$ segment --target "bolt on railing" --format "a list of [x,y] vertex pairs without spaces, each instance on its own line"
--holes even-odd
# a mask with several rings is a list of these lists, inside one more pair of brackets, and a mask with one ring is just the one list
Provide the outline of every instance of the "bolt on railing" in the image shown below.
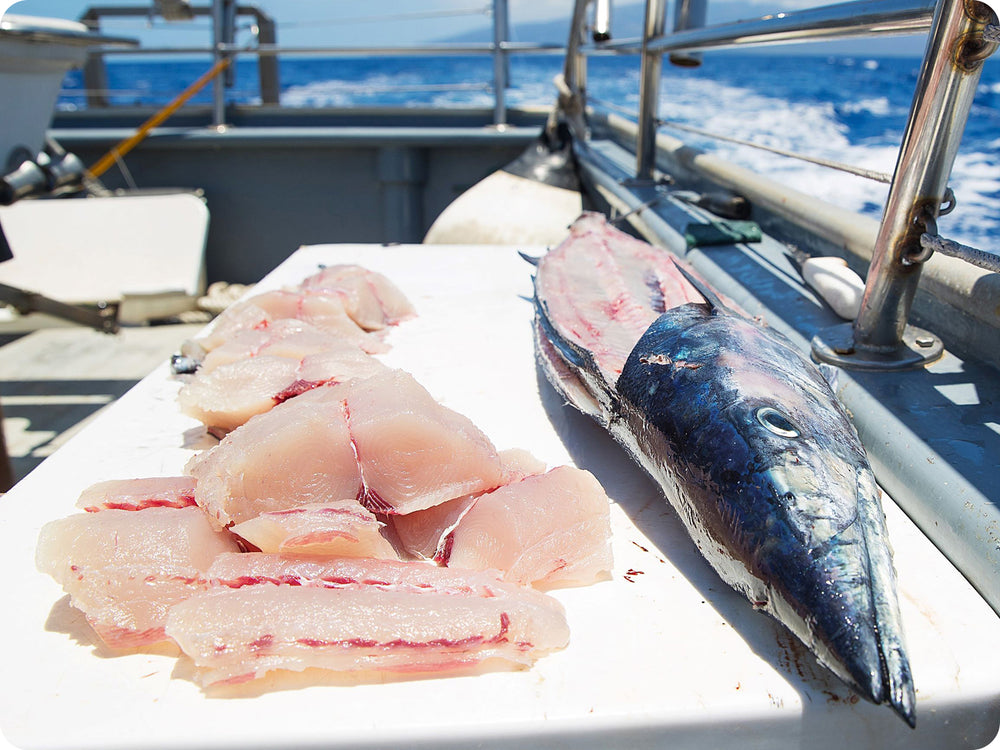
[[[996,50],[997,17],[987,5],[969,0],[863,0],[709,27],[679,28],[672,34],[664,34],[665,0],[647,0],[643,38],[601,45],[601,49],[642,53],[636,152],[636,180],[651,180],[655,171],[658,97],[662,55],[775,43],[818,41],[837,38],[913,33],[929,28],[928,44],[873,255],[860,315],[855,322],[824,331],[812,342],[815,356],[847,368],[896,369],[915,366],[938,357],[944,348],[937,336],[907,325],[923,262],[932,254],[921,244],[921,236],[936,235],[936,221],[946,194],[948,180],[971,107],[984,60]],[[576,18],[582,17],[580,10],[589,0],[578,0]],[[685,0],[677,0],[680,15]]]

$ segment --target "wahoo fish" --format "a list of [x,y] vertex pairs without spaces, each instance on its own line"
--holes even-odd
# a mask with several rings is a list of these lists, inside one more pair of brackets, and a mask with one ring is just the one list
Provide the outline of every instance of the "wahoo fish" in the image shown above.
[[599,421],[658,483],[704,557],[723,580],[793,632],[825,666],[870,702],[890,705],[911,727],[915,725],[915,691],[903,641],[894,570],[878,487],[856,429],[819,370],[782,335],[736,311],[666,253],[609,226],[600,214],[586,213],[571,226],[568,239],[535,262],[536,353],[547,377],[570,404]]

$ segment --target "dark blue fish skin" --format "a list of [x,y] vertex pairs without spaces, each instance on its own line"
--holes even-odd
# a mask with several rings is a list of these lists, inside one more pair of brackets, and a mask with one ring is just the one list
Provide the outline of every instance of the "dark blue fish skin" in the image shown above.
[[899,639],[879,629],[899,620],[897,611],[883,612],[883,603],[874,601],[884,586],[894,587],[894,573],[885,560],[869,556],[868,545],[886,541],[880,513],[864,513],[859,502],[877,501],[878,497],[859,497],[870,472],[863,447],[848,418],[817,370],[781,337],[737,316],[716,313],[704,305],[685,305],[665,312],[637,343],[617,383],[620,425],[611,429],[633,443],[640,459],[661,483],[703,553],[730,584],[742,591],[757,607],[773,612],[815,651],[820,660],[872,702],[892,704],[908,723],[914,724],[913,685]]
[[[782,337],[750,321],[707,304],[687,304],[665,311],[638,341],[615,385],[604,383],[584,351],[561,336],[540,302],[538,334],[561,361],[563,375],[551,378],[575,405],[602,422],[661,486],[699,548],[724,580],[793,631],[828,668],[873,703],[889,703],[911,727],[915,724],[915,691],[902,642],[895,581],[878,494],[859,436],[821,374]],[[564,370],[575,374],[574,387],[569,389]],[[569,395],[583,390],[592,400]]]
[[891,553],[878,487],[862,444],[846,412],[815,365],[780,334],[727,308],[714,292],[665,255],[607,226],[601,216],[585,214],[572,228],[567,240],[538,261],[535,279],[536,351],[543,372],[568,402],[603,425],[661,487],[697,546],[723,580],[791,630],[829,669],[873,703],[888,703],[911,727],[916,723],[914,686],[904,647]]

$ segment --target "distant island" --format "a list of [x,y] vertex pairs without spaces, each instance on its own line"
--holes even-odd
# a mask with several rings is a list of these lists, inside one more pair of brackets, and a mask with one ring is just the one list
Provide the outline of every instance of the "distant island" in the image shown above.
[[[743,54],[752,53],[802,55],[840,55],[878,57],[922,57],[926,41],[926,34],[908,36],[852,39],[840,41],[800,44],[770,45],[739,50]],[[716,24],[760,18],[765,14],[775,12],[783,8],[744,0],[717,0],[708,2],[708,24]],[[517,23],[517,18],[511,15],[511,40],[518,42],[566,44],[569,18],[533,23]],[[644,3],[633,3],[619,5],[612,2],[612,39],[635,38],[641,36],[644,18]],[[492,27],[485,23],[481,28],[435,40],[446,43],[488,42],[492,40]],[[672,13],[668,11],[667,28],[672,29]],[[728,50],[719,50],[711,54],[727,54]]]

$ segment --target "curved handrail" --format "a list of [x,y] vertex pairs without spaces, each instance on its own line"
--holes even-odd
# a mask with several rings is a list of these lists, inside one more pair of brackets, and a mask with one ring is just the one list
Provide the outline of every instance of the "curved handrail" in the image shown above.
[[[653,179],[655,170],[660,64],[663,54],[782,43],[823,41],[844,37],[928,32],[928,44],[873,255],[860,315],[851,327],[828,334],[835,342],[829,345],[820,336],[813,351],[816,356],[842,366],[889,370],[926,363],[929,353],[941,354],[940,340],[907,324],[922,265],[930,256],[920,236],[936,234],[936,222],[947,192],[947,183],[971,107],[983,61],[996,50],[998,44],[984,34],[998,22],[989,6],[970,0],[860,0],[721,25],[664,33],[665,0],[647,0],[643,39],[583,46],[573,51],[582,59],[595,48],[642,55],[635,176],[639,181]],[[916,352],[907,342],[918,336],[925,341],[930,337],[936,344]],[[592,0],[577,0],[578,15]],[[583,70],[584,64],[578,60],[566,69]],[[572,92],[582,98],[584,90]]]

